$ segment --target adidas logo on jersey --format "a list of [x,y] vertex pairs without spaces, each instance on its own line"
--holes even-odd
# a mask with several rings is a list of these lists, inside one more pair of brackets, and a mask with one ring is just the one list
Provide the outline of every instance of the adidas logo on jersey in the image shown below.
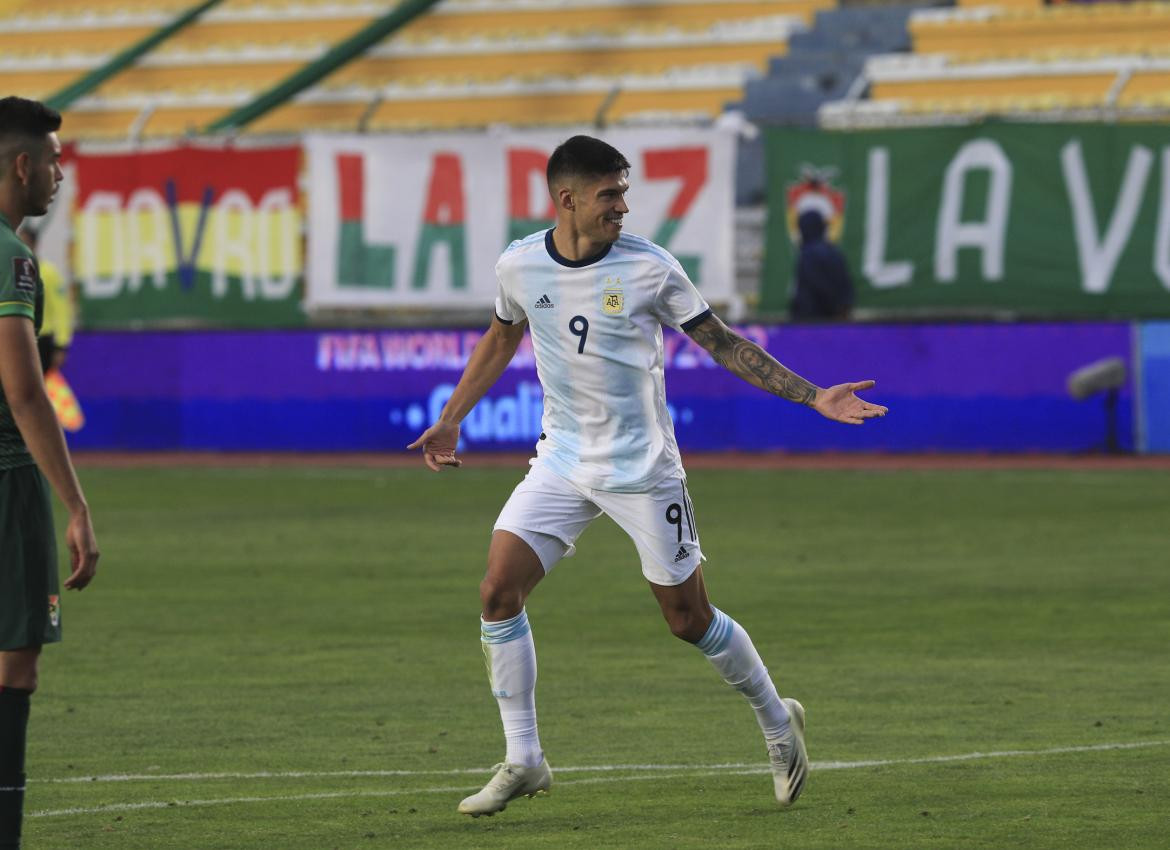
[[534,306],[538,309],[545,308],[555,308],[553,303],[545,293],[536,303]]
[[674,559],[674,561],[676,564],[690,556],[685,547],[680,546],[679,550]]

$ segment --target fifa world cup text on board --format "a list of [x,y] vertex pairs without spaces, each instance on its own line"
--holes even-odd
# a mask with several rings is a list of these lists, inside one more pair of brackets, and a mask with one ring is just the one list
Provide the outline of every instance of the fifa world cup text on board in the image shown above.
[[[378,333],[324,333],[317,336],[316,369],[323,372],[408,371],[438,368],[462,370],[483,333],[479,331],[399,331]],[[529,368],[535,363],[530,337],[525,336],[509,368]]]
[[[316,336],[315,367],[320,372],[358,372],[413,371],[438,368],[456,370],[463,370],[483,331],[387,331],[379,333],[323,333]],[[669,332],[664,334],[664,360],[668,367],[678,369],[716,368],[716,364],[702,348],[681,333]],[[530,336],[526,334],[508,369],[532,368],[535,362]],[[766,347],[768,342],[767,329],[758,325],[736,325],[732,328],[742,336]],[[615,314],[624,309],[624,301],[619,301]]]

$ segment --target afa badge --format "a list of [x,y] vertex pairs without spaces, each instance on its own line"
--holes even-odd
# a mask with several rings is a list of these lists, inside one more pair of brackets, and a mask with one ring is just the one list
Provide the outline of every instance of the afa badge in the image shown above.
[[52,627],[58,627],[60,624],[60,607],[58,595],[49,595],[48,600],[49,619]]
[[603,293],[602,304],[604,313],[611,315],[616,315],[621,313],[624,308],[624,294],[621,288],[621,282],[620,278],[610,278],[606,277]]

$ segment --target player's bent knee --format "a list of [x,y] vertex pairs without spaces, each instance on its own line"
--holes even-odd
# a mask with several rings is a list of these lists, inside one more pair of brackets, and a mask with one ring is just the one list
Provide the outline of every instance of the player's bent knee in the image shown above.
[[490,576],[484,579],[480,585],[480,596],[483,616],[486,621],[493,622],[509,619],[519,614],[523,607],[524,597],[522,589],[510,582],[505,582]]
[[37,690],[39,683],[39,678],[35,672],[34,674],[23,676],[10,676],[0,682],[0,688],[7,687],[26,691],[31,694]]
[[0,659],[0,685],[35,692],[39,683],[39,674],[38,665],[39,651],[22,650],[2,653]]
[[702,639],[710,624],[710,617],[697,610],[677,610],[664,613],[669,629],[674,636],[689,643],[696,643]]

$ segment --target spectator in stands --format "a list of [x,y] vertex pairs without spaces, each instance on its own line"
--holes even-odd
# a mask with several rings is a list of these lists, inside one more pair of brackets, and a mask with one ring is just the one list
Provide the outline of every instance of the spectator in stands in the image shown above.
[[[41,278],[44,285],[44,308],[41,331],[37,339],[38,349],[43,371],[47,374],[51,368],[60,369],[64,364],[73,335],[74,321],[74,312],[68,286],[62,274],[55,264],[40,257],[38,261]],[[18,235],[35,254],[38,246],[38,230],[26,223],[20,230]]]
[[798,216],[798,226],[801,236],[801,244],[795,270],[794,290],[790,303],[790,316],[795,321],[849,320],[853,303],[853,286],[845,258],[841,250],[825,238],[826,222],[821,212],[809,208]]

